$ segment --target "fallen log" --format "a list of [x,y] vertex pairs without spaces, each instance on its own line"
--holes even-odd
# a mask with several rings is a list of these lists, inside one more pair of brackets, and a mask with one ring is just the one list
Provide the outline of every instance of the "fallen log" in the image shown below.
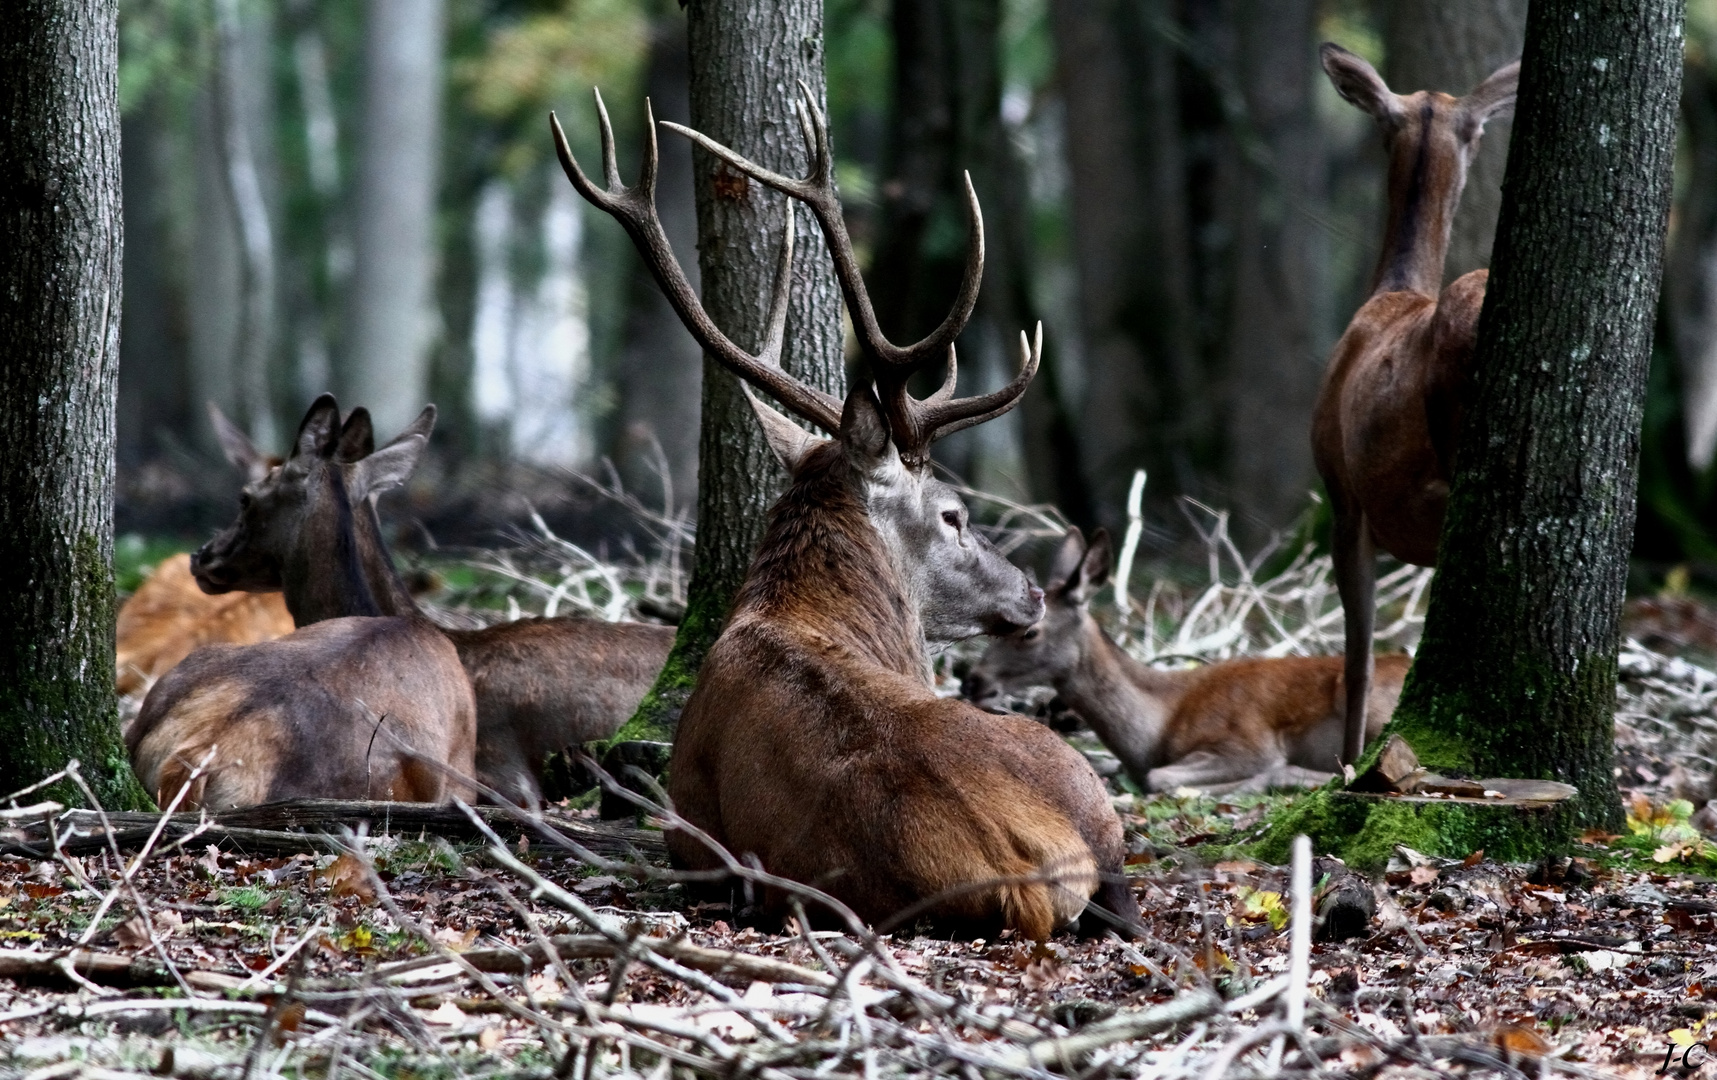
[[[410,838],[434,836],[466,842],[485,839],[457,807],[418,803],[318,800],[296,800],[236,809],[212,815],[195,812],[170,815],[157,843],[158,850],[188,839],[200,847],[210,843],[229,850],[270,856],[338,850],[332,839],[344,829],[366,825],[370,835]],[[98,812],[73,810],[17,825],[0,833],[0,855],[44,860],[53,856],[50,819],[63,854],[81,856],[107,851],[111,839],[122,851],[139,849],[160,823],[161,814],[110,811],[105,817],[113,832],[110,839]],[[482,807],[476,811],[500,835],[548,842],[551,829],[606,858],[658,861],[665,855],[660,833],[552,813],[541,814],[541,826],[522,823],[504,808]]]

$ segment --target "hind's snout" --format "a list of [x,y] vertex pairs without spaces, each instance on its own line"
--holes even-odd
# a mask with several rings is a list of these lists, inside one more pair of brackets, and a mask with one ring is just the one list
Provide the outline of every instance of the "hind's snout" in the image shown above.
[[211,551],[212,541],[195,550],[190,557],[190,570],[200,589],[207,594],[216,595],[231,591],[236,581],[236,576]]

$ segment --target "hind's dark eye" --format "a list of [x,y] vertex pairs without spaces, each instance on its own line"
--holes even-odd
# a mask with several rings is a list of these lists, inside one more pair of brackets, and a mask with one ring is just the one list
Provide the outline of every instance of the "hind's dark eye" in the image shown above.
[[950,510],[942,512],[942,520],[952,528],[959,529],[961,524],[958,512]]
[[247,492],[241,492],[239,498],[239,502],[241,509],[247,509],[253,504],[253,498],[251,494]]
[[1026,630],[1022,635],[1022,640],[1027,641],[1032,641],[1036,639],[1040,636],[1040,631],[1037,627],[1033,627]]

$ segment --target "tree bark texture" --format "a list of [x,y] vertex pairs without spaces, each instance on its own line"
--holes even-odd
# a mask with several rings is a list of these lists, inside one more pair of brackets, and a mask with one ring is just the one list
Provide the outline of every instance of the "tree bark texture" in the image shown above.
[[[695,505],[702,375],[702,352],[682,325],[641,260],[634,260],[629,286],[626,340],[618,377],[622,410],[614,454],[627,486],[638,492],[655,491],[653,443],[658,446],[673,485],[675,510]],[[692,187],[692,147],[688,141],[670,135],[659,137],[659,168],[656,204],[666,233],[695,289],[700,278],[690,257],[697,243],[697,219]],[[646,79],[647,91],[657,120],[689,124],[689,74],[685,21],[677,8],[655,18]]]
[[[786,480],[733,376],[706,356],[703,369],[696,552],[686,614],[661,676],[615,741],[669,738],[707,649],[720,633],[733,595],[746,575],[768,511]],[[790,175],[805,175],[809,160],[794,110],[802,81],[821,103],[825,95],[821,0],[692,0],[687,7],[691,126],[768,168]],[[757,348],[763,340],[785,215],[784,197],[749,181],[698,149],[692,155],[702,302],[714,322],[741,347]],[[794,270],[783,364],[787,371],[834,394],[844,394],[840,295],[826,246],[810,214],[798,211]]]
[[[1430,89],[1458,96],[1468,93],[1493,71],[1522,55],[1528,0],[1389,0],[1383,6],[1387,82],[1398,94]],[[1511,123],[1505,119],[1488,123],[1477,155],[1472,164],[1454,224],[1445,269],[1445,282],[1490,264],[1510,138]]]
[[118,808],[148,805],[132,775],[119,737],[114,690],[114,599],[111,558],[116,398],[122,255],[121,133],[117,91],[117,21],[115,0],[20,0],[0,23],[0,339],[7,359],[0,367],[0,627],[0,743],[0,790],[25,787],[77,757],[104,804]]
[[352,405],[366,405],[372,412],[378,431],[395,432],[407,424],[427,401],[429,356],[436,330],[433,287],[437,262],[436,215],[439,170],[444,30],[444,0],[368,0],[364,47],[363,137],[359,146],[354,201],[355,263],[352,284],[351,321],[343,352],[346,394]]
[[1487,302],[1480,320],[1473,398],[1466,412],[1424,637],[1394,724],[1429,768],[1477,775],[1557,779],[1577,786],[1579,815],[1590,825],[1611,825],[1620,817],[1611,769],[1618,627],[1633,527],[1640,427],[1670,196],[1682,51],[1680,0],[1535,0],[1529,16],[1519,97]]
[[1065,104],[1073,254],[1079,285],[1079,317],[1084,345],[1084,390],[1079,422],[1081,457],[1098,519],[1111,526],[1120,524],[1132,470],[1145,466],[1153,478],[1151,492],[1195,491],[1219,422],[1205,388],[1196,341],[1193,265],[1187,208],[1186,168],[1180,136],[1181,108],[1174,47],[1152,24],[1170,18],[1165,0],[1050,0],[1050,19],[1057,55],[1057,78]]
[[1313,0],[1230,0],[1226,14],[1234,35],[1233,76],[1246,113],[1230,119],[1233,177],[1225,198],[1234,246],[1232,309],[1229,315],[1222,412],[1226,430],[1226,489],[1244,538],[1258,545],[1304,510],[1315,478],[1303,421],[1313,410],[1328,349],[1320,309],[1327,252],[1316,209],[1324,203],[1324,161],[1314,94],[1317,5]]

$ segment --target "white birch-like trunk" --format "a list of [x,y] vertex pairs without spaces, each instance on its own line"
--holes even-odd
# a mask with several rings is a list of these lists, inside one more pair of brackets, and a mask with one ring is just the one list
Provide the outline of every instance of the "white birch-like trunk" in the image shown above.
[[427,401],[429,356],[437,325],[433,297],[435,270],[435,214],[438,185],[444,40],[444,0],[370,0],[367,6],[362,117],[354,206],[355,258],[351,318],[343,359],[343,384],[351,405],[367,405],[380,432],[393,432],[404,426]]

